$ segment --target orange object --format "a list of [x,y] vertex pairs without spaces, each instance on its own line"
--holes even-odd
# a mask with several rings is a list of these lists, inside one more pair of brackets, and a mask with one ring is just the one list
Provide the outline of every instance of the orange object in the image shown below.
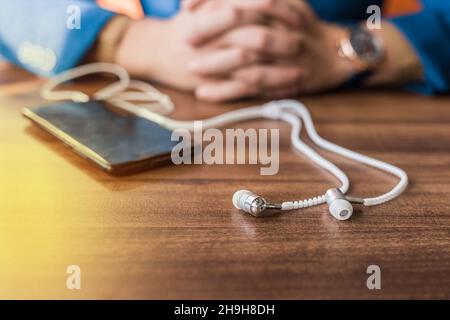
[[144,17],[144,12],[140,2],[140,0],[97,0],[97,4],[101,7],[108,10],[125,15],[133,19],[140,19]]
[[384,9],[385,15],[389,17],[405,15],[416,13],[421,11],[422,10],[422,6],[420,1],[418,0],[386,0]]

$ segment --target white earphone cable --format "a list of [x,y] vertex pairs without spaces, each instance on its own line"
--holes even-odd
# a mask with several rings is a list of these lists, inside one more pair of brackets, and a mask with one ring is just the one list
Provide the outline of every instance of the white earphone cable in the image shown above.
[[[396,186],[388,192],[373,198],[364,198],[363,202],[365,206],[377,205],[391,200],[397,197],[406,189],[408,182],[408,176],[402,169],[387,163],[344,148],[322,138],[317,132],[308,109],[300,102],[293,100],[282,100],[268,103],[264,105],[245,108],[225,113],[218,116],[202,120],[203,129],[222,127],[233,123],[262,118],[285,121],[291,125],[291,141],[295,150],[305,155],[314,162],[335,176],[341,183],[340,191],[345,194],[349,188],[349,180],[346,174],[334,164],[319,154],[301,140],[300,133],[303,122],[308,136],[316,145],[323,149],[392,174],[400,179]],[[179,121],[171,119],[165,116],[173,111],[174,105],[169,96],[163,94],[151,85],[142,81],[130,80],[127,71],[118,65],[103,63],[94,63],[96,64],[85,65],[65,72],[48,81],[41,90],[42,97],[49,100],[71,100],[75,102],[88,102],[90,98],[85,93],[78,91],[53,91],[56,86],[64,82],[89,74],[101,72],[113,73],[118,76],[119,80],[97,92],[92,96],[96,100],[106,101],[122,109],[157,123],[163,127],[172,130],[182,128],[192,131],[194,130],[194,121]],[[282,210],[291,210],[313,206],[325,203],[326,199],[325,195],[319,195],[312,198],[282,203]],[[136,105],[138,101],[148,103]],[[139,91],[126,91],[129,89],[134,89]]]
[[[377,205],[391,200],[399,196],[406,188],[408,184],[408,176],[402,169],[387,163],[361,154],[350,150],[323,139],[316,131],[310,114],[306,107],[302,104],[294,100],[283,100],[275,102],[278,107],[282,109],[292,110],[295,114],[303,120],[305,124],[305,128],[308,135],[315,144],[323,149],[348,158],[361,163],[365,164],[394,175],[400,179],[396,186],[389,192],[374,198],[364,198],[364,205],[369,206]],[[333,168],[331,167],[326,169],[331,172],[341,181],[342,185],[340,189],[344,193],[346,193],[348,189],[348,178],[346,182],[339,171],[340,171],[337,167]]]

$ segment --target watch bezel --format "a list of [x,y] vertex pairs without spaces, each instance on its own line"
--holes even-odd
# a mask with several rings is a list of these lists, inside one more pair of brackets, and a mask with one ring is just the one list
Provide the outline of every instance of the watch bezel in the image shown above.
[[[383,58],[383,45],[380,39],[368,30],[360,26],[356,27],[350,28],[348,37],[349,37],[348,41],[352,48],[354,52],[355,57],[365,64],[369,67],[373,67],[377,65]],[[361,52],[363,51],[358,49],[360,45],[355,41],[360,41],[362,35],[365,41],[370,41],[370,43],[363,44],[368,47],[370,46],[371,50],[367,52]]]

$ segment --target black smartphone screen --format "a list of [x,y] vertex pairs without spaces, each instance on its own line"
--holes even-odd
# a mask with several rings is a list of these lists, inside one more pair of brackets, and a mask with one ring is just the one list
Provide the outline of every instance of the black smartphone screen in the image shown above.
[[111,172],[117,169],[124,169],[145,163],[149,165],[162,160],[170,160],[171,149],[179,142],[171,140],[171,131],[166,129],[151,121],[125,112],[120,112],[116,109],[99,102],[77,103],[67,102],[62,104],[33,108],[24,110],[24,115],[67,144],[83,156],[92,160]]

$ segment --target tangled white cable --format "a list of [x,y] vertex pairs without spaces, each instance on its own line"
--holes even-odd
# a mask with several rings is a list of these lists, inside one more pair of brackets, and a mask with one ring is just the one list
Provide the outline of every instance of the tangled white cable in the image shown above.
[[[294,100],[281,100],[267,103],[261,106],[250,107],[229,112],[207,119],[202,120],[204,128],[215,128],[238,122],[260,118],[285,121],[291,125],[291,141],[295,150],[305,155],[312,161],[335,176],[341,183],[341,187],[330,189],[324,194],[308,199],[284,202],[280,204],[269,203],[263,198],[247,190],[237,191],[233,196],[233,203],[235,207],[256,216],[264,216],[267,209],[292,210],[328,203],[330,212],[337,220],[344,220],[349,219],[353,211],[352,203],[358,203],[368,206],[380,205],[397,197],[406,189],[408,182],[408,176],[402,169],[387,163],[344,148],[322,138],[316,131],[309,110],[301,103]],[[106,101],[118,107],[154,122],[168,129],[172,130],[183,128],[194,131],[194,121],[179,121],[171,119],[165,116],[175,108],[169,96],[163,94],[153,87],[142,81],[130,80],[128,73],[118,65],[102,63],[97,63],[79,67],[65,72],[48,81],[42,88],[41,93],[44,98],[50,100],[71,100],[75,102],[88,102],[91,98],[81,91],[53,91],[55,87],[64,82],[92,73],[105,72],[115,74],[120,80],[95,93],[92,98],[96,100]],[[349,180],[346,174],[334,164],[322,156],[301,140],[300,135],[302,123],[309,138],[319,147],[323,149],[389,173],[398,177],[399,181],[395,187],[388,192],[379,196],[371,198],[356,198],[345,195],[349,188]],[[133,102],[148,102],[139,105]],[[126,91],[133,88],[138,91]]]
[[[79,91],[65,90],[57,91],[53,90],[59,85],[65,82],[84,76],[96,73],[107,73],[116,75],[119,80],[103,88],[92,95],[93,100],[102,101],[106,101],[127,110],[133,110],[137,107],[146,109],[161,114],[169,114],[174,110],[174,106],[169,96],[165,95],[149,84],[145,82],[136,80],[131,80],[128,73],[125,69],[118,65],[106,63],[94,63],[81,66],[64,72],[53,78],[48,80],[41,88],[41,96],[45,99],[54,101],[65,100],[71,100],[75,102],[85,103],[91,100],[90,96],[83,92]],[[137,105],[131,101],[138,102],[148,102],[145,104],[141,104]],[[132,91],[127,90],[132,88]]]

